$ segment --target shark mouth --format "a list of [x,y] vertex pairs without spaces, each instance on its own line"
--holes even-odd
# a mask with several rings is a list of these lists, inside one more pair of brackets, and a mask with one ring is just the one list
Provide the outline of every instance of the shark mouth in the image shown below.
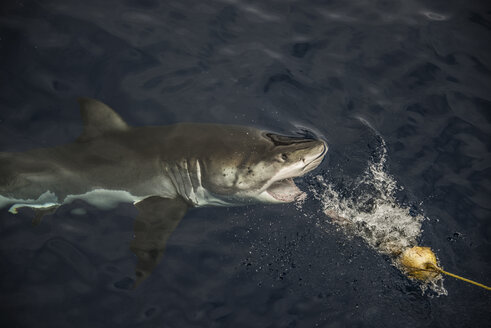
[[292,202],[300,198],[304,193],[297,187],[292,178],[288,178],[272,183],[266,191],[270,195],[277,200],[281,202]]

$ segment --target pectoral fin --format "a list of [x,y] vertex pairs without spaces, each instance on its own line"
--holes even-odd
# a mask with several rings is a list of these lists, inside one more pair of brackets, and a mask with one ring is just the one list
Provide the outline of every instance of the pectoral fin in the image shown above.
[[131,250],[135,253],[138,258],[136,269],[136,280],[134,286],[137,287],[141,282],[147,278],[162,258],[166,245],[168,239],[186,212],[188,207],[184,200],[180,198],[172,199],[154,196],[145,199],[136,204],[139,213],[134,224],[134,233],[135,237],[130,246]]

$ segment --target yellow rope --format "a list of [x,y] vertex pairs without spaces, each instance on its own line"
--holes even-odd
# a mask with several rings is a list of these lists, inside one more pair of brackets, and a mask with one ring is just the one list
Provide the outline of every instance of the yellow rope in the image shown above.
[[491,287],[489,287],[485,285],[474,281],[457,275],[446,271],[440,268],[433,265],[434,264],[429,263],[429,267],[431,267],[436,271],[450,276],[475,285],[485,289],[487,290],[491,290]]
[[442,273],[443,274],[448,275],[455,278],[475,285],[485,289],[487,290],[491,290],[491,287],[485,285],[466,278],[457,275],[446,271],[428,262],[426,265],[427,269],[416,268],[412,267],[412,272],[419,271],[426,271]]

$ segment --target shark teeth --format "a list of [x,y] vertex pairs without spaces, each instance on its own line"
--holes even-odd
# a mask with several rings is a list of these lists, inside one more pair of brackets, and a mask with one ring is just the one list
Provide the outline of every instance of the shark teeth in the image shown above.
[[287,178],[289,179],[285,179],[278,181],[274,182],[266,191],[274,198],[279,201],[284,202],[291,202],[296,200],[299,196],[304,193],[297,187],[292,178]]

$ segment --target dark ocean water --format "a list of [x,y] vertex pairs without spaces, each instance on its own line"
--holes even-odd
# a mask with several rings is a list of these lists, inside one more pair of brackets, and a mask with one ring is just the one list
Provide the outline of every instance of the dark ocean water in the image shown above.
[[[80,96],[98,98],[113,107],[133,126],[156,125],[187,121],[242,124],[269,128],[281,132],[294,132],[304,126],[326,137],[330,146],[329,156],[315,173],[298,182],[305,191],[312,186],[315,174],[342,186],[359,177],[378,142],[357,117],[362,117],[380,133],[388,147],[387,170],[402,188],[397,201],[426,216],[419,244],[433,247],[445,269],[491,285],[491,205],[490,196],[491,174],[491,7],[483,1],[196,1],[81,1],[68,0],[4,1],[0,4],[0,151],[18,151],[72,142],[82,130],[76,99]],[[172,236],[162,262],[148,280],[135,290],[129,289],[136,259],[129,249],[136,210],[129,204],[121,204],[116,210],[102,211],[80,201],[62,208],[34,228],[26,211],[14,216],[3,209],[0,213],[0,327],[485,327],[491,320],[491,293],[448,277],[443,281],[449,295],[422,294],[418,284],[404,277],[389,260],[359,238],[349,236],[327,223],[319,202],[311,194],[300,210],[294,205],[194,209],[188,213]],[[82,206],[88,213],[76,216],[73,210]]]

